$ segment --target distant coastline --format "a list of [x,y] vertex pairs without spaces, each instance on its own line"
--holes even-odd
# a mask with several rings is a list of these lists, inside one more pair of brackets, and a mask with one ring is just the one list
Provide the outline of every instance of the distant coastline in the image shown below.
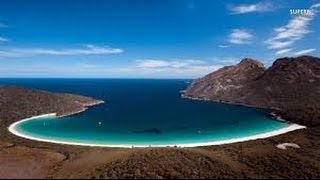
[[188,96],[184,94],[186,91],[187,90],[182,90],[181,93],[181,97],[187,99],[198,101],[208,101],[216,103],[220,103],[232,105],[244,106],[252,108],[259,108],[268,110],[273,111],[269,114],[272,118],[273,119],[282,122],[291,123],[291,122],[283,118],[282,117],[277,111],[282,111],[282,109],[274,107],[270,107],[258,106],[248,104],[239,102],[225,101],[221,100],[217,100],[205,98],[201,98]]

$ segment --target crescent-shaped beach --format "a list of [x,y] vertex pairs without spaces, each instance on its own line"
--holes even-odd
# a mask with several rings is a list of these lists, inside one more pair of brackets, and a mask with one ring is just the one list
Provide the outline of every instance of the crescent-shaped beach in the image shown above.
[[53,140],[42,138],[31,136],[18,131],[16,127],[20,124],[24,122],[31,121],[39,118],[50,117],[56,117],[56,113],[49,113],[51,114],[46,114],[32,117],[21,120],[14,123],[9,126],[8,129],[11,133],[20,137],[32,140],[51,143],[71,145],[87,146],[96,147],[106,147],[129,148],[133,148],[140,147],[138,148],[149,147],[195,147],[204,146],[221,145],[235,143],[248,141],[267,138],[283,134],[289,132],[297,130],[306,128],[306,126],[304,126],[296,124],[290,124],[286,127],[276,130],[269,132],[246,137],[232,139],[220,141],[207,142],[203,143],[178,144],[170,145],[171,144],[165,145],[137,145],[133,144],[129,145],[119,144],[118,145],[91,143],[80,143],[69,141],[65,141]]

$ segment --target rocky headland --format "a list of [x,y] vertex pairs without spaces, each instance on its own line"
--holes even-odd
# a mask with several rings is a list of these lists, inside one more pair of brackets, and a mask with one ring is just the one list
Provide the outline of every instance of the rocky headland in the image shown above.
[[272,109],[283,118],[292,122],[309,126],[316,126],[320,125],[320,58],[309,56],[302,56],[294,58],[282,58],[275,60],[271,67],[267,68],[259,61],[247,58],[242,60],[239,64],[232,66],[227,66],[209,74],[204,77],[194,80],[182,95],[187,98],[212,101],[249,106]]
[[22,118],[36,116],[40,114],[57,113],[58,116],[64,116],[73,114],[84,110],[88,107],[103,103],[103,100],[96,100],[92,98],[78,95],[62,93],[54,93],[46,91],[26,88],[14,86],[0,85],[0,119],[3,125],[4,121],[11,119]]

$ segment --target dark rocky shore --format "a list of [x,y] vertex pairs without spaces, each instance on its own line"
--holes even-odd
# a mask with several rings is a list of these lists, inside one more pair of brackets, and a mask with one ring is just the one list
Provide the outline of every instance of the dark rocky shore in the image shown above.
[[[136,148],[130,149],[89,147],[62,145],[28,140],[13,135],[6,129],[10,124],[21,119],[33,116],[55,112],[59,115],[69,115],[84,110],[89,106],[102,103],[102,101],[82,96],[56,93],[10,86],[0,86],[0,178],[122,178],[320,178],[320,130],[319,126],[304,129],[265,139],[226,145],[190,148]],[[216,100],[210,94],[209,88],[205,91],[198,85],[207,83],[207,77],[194,82],[186,92],[188,96],[201,99]],[[254,75],[257,68],[261,75],[266,73],[261,64],[250,60],[244,60],[241,64],[253,68],[247,73]],[[290,148],[283,150],[276,148],[278,144],[287,142],[299,144],[300,149]],[[239,82],[232,85],[237,86],[244,86],[243,81],[256,81],[251,76],[240,76]],[[229,92],[229,86],[221,85],[219,91],[222,98],[218,100],[230,102],[227,96],[222,96],[222,91]],[[318,85],[319,81],[316,79],[309,82]],[[309,92],[306,96],[313,93],[308,85]],[[237,76],[232,68],[229,72]],[[241,97],[235,102],[242,103]],[[319,70],[311,73],[319,74]],[[313,64],[311,68],[318,68]],[[295,90],[290,86],[288,90]],[[218,70],[224,75],[228,74]],[[213,77],[217,76],[213,72]],[[239,92],[235,91],[235,95]]]

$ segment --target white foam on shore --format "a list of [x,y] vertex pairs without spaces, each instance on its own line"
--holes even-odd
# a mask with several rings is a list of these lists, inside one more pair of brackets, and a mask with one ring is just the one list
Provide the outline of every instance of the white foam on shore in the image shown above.
[[286,127],[276,130],[265,133],[244,137],[238,138],[233,138],[233,139],[217,141],[200,143],[195,143],[167,145],[123,145],[121,144],[117,145],[113,145],[94,143],[82,143],[65,141],[53,140],[35,137],[24,134],[16,130],[16,127],[21,123],[35,119],[45,117],[56,117],[56,113],[52,113],[50,114],[46,114],[25,119],[16,122],[10,125],[8,128],[9,131],[17,136],[32,140],[46,142],[59,144],[74,145],[86,146],[97,147],[112,147],[125,148],[142,147],[140,148],[147,147],[193,147],[206,146],[219,145],[235,143],[248,141],[253,140],[262,139],[266,138],[283,134],[289,132],[297,130],[306,128],[306,126],[304,126],[297,124],[290,124]]

